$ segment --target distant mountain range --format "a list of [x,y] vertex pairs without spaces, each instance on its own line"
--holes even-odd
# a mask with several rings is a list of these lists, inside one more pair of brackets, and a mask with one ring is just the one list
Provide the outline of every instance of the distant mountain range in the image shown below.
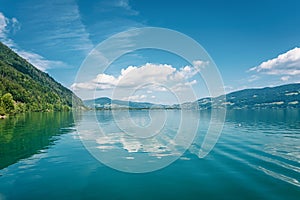
[[168,105],[154,104],[146,102],[138,102],[115,100],[105,97],[92,100],[85,100],[84,105],[92,109],[148,109],[152,108],[159,109],[196,109],[205,110],[213,108],[222,108],[226,106],[227,109],[255,109],[278,108],[300,108],[300,83],[295,84],[291,84],[274,87],[269,87],[258,89],[247,89],[233,92],[226,95],[226,99],[222,96],[214,98],[202,98],[198,100],[193,102],[189,102],[181,104]]
[[159,105],[146,102],[137,102],[127,101],[117,100],[113,100],[107,97],[104,97],[95,99],[89,100],[87,100],[83,101],[85,106],[89,108],[104,109],[125,109],[129,108],[134,109],[148,109],[154,106],[162,106],[164,105]]
[[0,42],[0,115],[14,113],[29,111],[56,111],[69,110],[72,106],[83,106],[81,99],[77,97],[74,93],[56,81],[46,73],[39,70],[8,47]]
[[258,89],[247,89],[230,93],[226,95],[226,101],[223,101],[223,97],[212,98],[208,98],[200,99],[197,101],[199,109],[208,109],[213,105],[216,107],[220,107],[225,106],[229,109],[253,109],[276,108],[300,108],[300,84],[290,84],[274,87],[269,87]]

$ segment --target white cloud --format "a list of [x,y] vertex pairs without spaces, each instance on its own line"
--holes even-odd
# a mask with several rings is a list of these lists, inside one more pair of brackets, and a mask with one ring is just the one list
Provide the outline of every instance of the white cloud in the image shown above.
[[252,75],[248,78],[248,82],[253,82],[258,80],[259,78],[260,80],[260,77],[256,75]]
[[114,6],[122,8],[126,10],[127,10],[130,15],[138,15],[139,13],[139,12],[133,9],[132,8],[129,3],[129,0],[117,0],[116,2],[115,0]]
[[10,32],[15,32],[14,24],[16,24],[17,23],[15,18],[11,19],[7,18],[1,11],[0,13],[0,38],[1,42],[2,42],[8,46],[13,46],[14,44],[14,43],[8,36],[9,33],[10,35]]
[[11,19],[12,29],[13,33],[15,33],[21,29],[21,25],[18,20],[14,17]]
[[123,87],[132,87],[141,86],[145,84],[146,83],[151,83],[166,84],[168,81],[170,76],[172,76],[176,70],[176,69],[171,66],[172,65],[162,64],[154,64],[148,63],[145,65],[140,67],[130,66],[128,68],[124,69],[121,70],[121,74],[118,78],[118,86]]
[[15,50],[18,54],[36,67],[40,70],[42,71],[46,71],[47,69],[54,68],[64,67],[64,68],[68,67],[68,65],[60,61],[50,60],[45,59],[44,57],[38,54],[31,52],[20,50]]
[[191,85],[189,86],[194,85],[197,83],[197,82],[198,81],[194,80],[190,82],[186,82],[185,85]]
[[[275,58],[266,61],[257,66],[250,69],[248,70],[269,75],[281,75],[293,76],[300,75],[300,48],[296,47],[295,48],[288,51],[284,53],[279,55]],[[283,78],[284,81],[287,78]]]
[[122,69],[119,76],[115,76],[106,74],[98,74],[96,78],[90,81],[83,83],[75,83],[70,87],[74,90],[86,89],[89,90],[99,90],[114,89],[115,87],[124,88],[136,88],[143,87],[147,88],[146,93],[150,93],[153,91],[157,91],[164,92],[169,89],[174,90],[178,90],[186,88],[192,86],[198,82],[195,80],[188,81],[198,72],[199,67],[202,67],[202,65],[206,65],[206,62],[203,62],[203,64],[198,64],[201,62],[199,61],[197,66],[186,66],[182,68],[177,69],[167,64],[159,64],[147,63],[144,65],[139,67],[135,66],[130,66],[124,69]]
[[125,97],[120,100],[129,101],[133,101],[138,102],[143,101],[148,97],[145,95],[134,95],[126,97]]
[[4,14],[0,12],[0,36],[1,38],[6,36],[6,30],[7,32],[6,26],[7,28],[8,19],[3,15]]
[[282,76],[280,79],[283,81],[287,81],[292,77],[288,76]]
[[149,89],[153,90],[151,91],[160,92],[164,92],[168,91],[166,87],[162,85],[158,84],[152,84],[154,85],[149,85],[148,88]]
[[197,70],[198,68],[198,72],[199,71],[205,67],[209,64],[209,61],[198,60],[194,60],[196,61],[193,61],[193,65]]
[[19,29],[20,31],[20,25],[19,21],[15,18],[14,17],[11,19],[7,18],[1,11],[0,14],[0,38],[2,42],[8,45],[12,45],[13,43],[13,42],[8,36],[10,33],[15,34]]
[[[84,84],[80,83],[74,83],[71,87],[75,90],[80,88],[83,89],[112,89],[115,87],[122,87],[133,88],[144,85],[146,83],[156,83],[165,84],[170,76],[177,70],[170,65],[162,64],[157,65],[155,64],[148,63],[140,67],[130,66],[121,70],[120,76],[116,76],[105,74],[98,74],[96,78],[91,81]],[[84,86],[84,88],[81,87]]]

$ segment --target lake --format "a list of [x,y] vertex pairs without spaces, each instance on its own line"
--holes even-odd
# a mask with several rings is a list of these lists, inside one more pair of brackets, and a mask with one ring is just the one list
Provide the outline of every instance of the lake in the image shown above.
[[[34,113],[20,115],[0,121],[0,199],[135,199],[300,199],[300,110],[238,110],[228,111],[222,133],[213,132],[219,121],[213,118],[209,111],[198,112],[192,111],[169,110],[104,111],[76,113]],[[212,134],[209,138],[205,136],[212,120]]]

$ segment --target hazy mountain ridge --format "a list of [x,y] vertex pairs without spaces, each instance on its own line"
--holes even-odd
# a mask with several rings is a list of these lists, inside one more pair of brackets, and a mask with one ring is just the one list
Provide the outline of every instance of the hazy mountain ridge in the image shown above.
[[118,100],[113,100],[107,97],[103,97],[101,98],[93,99],[84,101],[85,106],[90,107],[88,108],[105,109],[129,109],[127,108],[136,109],[149,109],[155,106],[159,106],[158,104],[154,104],[146,102],[137,102]]
[[161,109],[197,109],[204,110],[213,108],[222,108],[226,106],[228,110],[229,109],[255,109],[278,108],[300,108],[300,86],[299,82],[294,84],[282,85],[280,86],[255,89],[248,89],[232,92],[226,95],[226,99],[222,96],[214,98],[202,98],[196,101],[192,102],[188,102],[181,104],[167,105],[155,104],[144,102],[137,102],[116,100],[112,100],[106,97],[100,98],[93,100],[85,100],[84,103],[87,107],[91,108],[102,109],[148,109],[152,108]]

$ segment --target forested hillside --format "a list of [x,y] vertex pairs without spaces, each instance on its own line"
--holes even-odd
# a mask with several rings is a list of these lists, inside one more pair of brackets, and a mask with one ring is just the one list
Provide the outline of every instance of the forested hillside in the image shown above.
[[30,111],[38,112],[43,111],[61,111],[70,110],[72,106],[72,99],[73,97],[74,107],[82,106],[82,101],[69,90],[56,81],[46,73],[43,72],[34,67],[34,66],[18,55],[9,48],[0,42],[0,115]]

